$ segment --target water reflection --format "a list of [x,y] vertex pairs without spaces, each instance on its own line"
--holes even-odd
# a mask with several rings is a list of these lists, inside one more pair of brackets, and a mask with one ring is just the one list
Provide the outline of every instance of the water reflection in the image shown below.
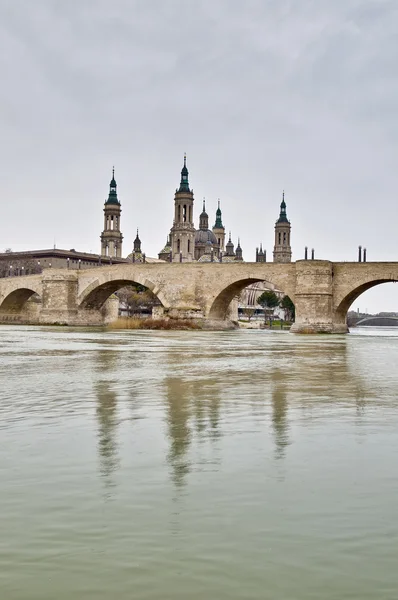
[[166,377],[165,381],[166,401],[166,419],[168,427],[168,435],[170,442],[170,448],[168,456],[168,461],[172,470],[172,479],[177,488],[183,485],[185,477],[190,472],[190,463],[187,457],[187,453],[191,442],[192,432],[189,422],[192,412],[191,402],[192,398],[192,384],[176,377]]
[[170,447],[167,460],[171,468],[172,480],[177,487],[181,487],[184,483],[186,477],[191,470],[192,466],[189,456],[193,442],[205,443],[206,439],[215,440],[220,437],[219,425],[221,404],[220,389],[216,380],[211,378],[205,380],[186,380],[181,377],[166,377],[164,381],[165,389],[166,423],[167,422]]
[[95,362],[96,370],[101,374],[94,385],[94,389],[97,400],[96,414],[98,429],[98,451],[100,463],[100,472],[104,480],[107,487],[113,486],[112,475],[119,465],[117,435],[118,420],[117,411],[117,394],[114,388],[115,383],[111,381],[111,376],[116,370],[118,353],[110,350],[102,350],[96,353]]
[[287,418],[288,407],[287,396],[287,388],[285,374],[279,370],[277,370],[272,373],[271,380],[273,383],[271,404],[272,402],[272,422],[275,440],[275,455],[277,459],[281,459],[285,457],[286,446],[290,443],[288,435],[289,431],[289,426]]
[[[1,491],[0,498],[0,598],[84,598],[130,600],[133,580],[136,597],[149,599],[194,597],[239,600],[244,596],[257,600],[267,595],[275,600],[319,598],[396,599],[398,586],[396,551],[398,540],[396,457],[398,453],[397,339],[362,337],[310,338],[262,332],[227,332],[220,334],[197,332],[134,333],[7,327],[0,330],[1,429],[0,444]],[[103,502],[112,494],[112,505]],[[104,485],[106,494],[97,494]]]

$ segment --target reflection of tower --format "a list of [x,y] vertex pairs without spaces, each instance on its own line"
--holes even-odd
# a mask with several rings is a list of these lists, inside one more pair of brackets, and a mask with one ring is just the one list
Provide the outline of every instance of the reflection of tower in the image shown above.
[[273,256],[274,262],[283,263],[291,262],[292,252],[291,253],[290,237],[291,227],[290,222],[287,218],[286,209],[286,204],[284,198],[284,191],[282,201],[280,208],[280,213],[279,218],[276,222],[275,227],[275,242]]
[[[196,381],[193,390],[193,411],[195,419],[195,424],[198,434],[205,434],[211,438],[216,438],[220,436],[219,429],[220,393],[219,382],[217,379],[206,378],[206,382]],[[202,354],[202,358],[206,358],[211,361],[213,357],[212,351]]]
[[[110,485],[110,475],[118,468],[117,445],[115,438],[116,437],[117,419],[117,396],[111,387],[111,383],[106,379],[99,379],[96,384],[97,407],[96,411],[98,426],[98,444],[100,460],[100,470],[108,485]],[[112,368],[114,360],[115,354],[107,350],[99,352],[98,357],[98,371],[101,373]]]
[[114,176],[114,167],[110,184],[110,189],[108,198],[105,203],[104,208],[104,229],[101,235],[101,254],[105,256],[116,257],[122,257],[122,243],[123,237],[120,231],[120,224],[121,206],[117,196],[117,185]]
[[117,445],[115,439],[115,429],[117,424],[116,420],[117,404],[117,398],[116,393],[112,391],[108,382],[104,381],[100,381],[96,386],[97,398],[97,411],[99,452],[101,464],[101,473],[108,480],[111,473],[115,471],[118,465],[117,450]]
[[194,201],[193,192],[189,187],[188,176],[188,170],[186,164],[186,158],[184,155],[184,165],[181,174],[180,188],[176,190],[175,197],[175,211],[173,223],[170,233],[170,237],[172,252],[172,258],[173,262],[177,262],[181,260],[184,262],[191,262],[194,256],[195,230],[193,220],[193,205]]
[[185,382],[180,378],[167,378],[166,381],[168,411],[167,420],[171,445],[168,457],[169,462],[172,468],[174,482],[177,486],[181,486],[184,482],[184,477],[189,471],[190,466],[186,456],[191,440],[191,430],[189,424],[189,420],[191,415],[190,384]]
[[282,373],[277,372],[271,377],[275,382],[272,392],[272,422],[275,435],[276,453],[276,458],[283,458],[285,453],[285,447],[289,444],[288,435],[287,410],[288,410],[287,395]]
[[213,232],[217,240],[219,249],[219,253],[224,253],[225,235],[225,228],[222,222],[222,215],[220,207],[220,200],[218,200],[218,207],[216,213],[216,219],[215,224],[212,229]]

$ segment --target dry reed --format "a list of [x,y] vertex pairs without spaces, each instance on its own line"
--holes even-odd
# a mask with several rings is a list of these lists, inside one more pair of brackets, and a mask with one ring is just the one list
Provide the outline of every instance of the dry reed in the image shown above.
[[156,319],[148,318],[144,319],[140,318],[124,317],[120,317],[115,321],[108,324],[107,328],[115,330],[125,329],[132,330],[197,330],[202,329],[201,325],[197,322],[181,319]]

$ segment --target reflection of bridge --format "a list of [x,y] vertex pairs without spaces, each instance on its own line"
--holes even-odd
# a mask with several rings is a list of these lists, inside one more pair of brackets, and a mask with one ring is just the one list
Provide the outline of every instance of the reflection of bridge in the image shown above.
[[370,326],[374,322],[378,326],[386,326],[384,327],[393,326],[398,326],[398,317],[390,316],[370,316],[362,319],[356,322],[355,326],[367,325]]
[[[112,318],[108,310],[117,301],[108,300],[113,293],[123,286],[136,283],[146,286],[157,296],[162,304],[161,311],[168,318],[204,319],[207,326],[223,327],[227,323],[230,301],[247,286],[258,281],[267,281],[292,298],[296,308],[296,321],[292,328],[293,332],[310,333],[322,332],[333,333],[347,333],[346,313],[352,303],[361,293],[378,284],[398,280],[398,262],[339,263],[317,260],[302,260],[295,263],[185,263],[125,264],[101,267],[79,271],[63,269],[46,269],[39,275],[5,278],[0,281],[0,322],[11,321],[29,323],[84,325],[100,325]],[[41,304],[27,302],[35,293],[41,298]]]

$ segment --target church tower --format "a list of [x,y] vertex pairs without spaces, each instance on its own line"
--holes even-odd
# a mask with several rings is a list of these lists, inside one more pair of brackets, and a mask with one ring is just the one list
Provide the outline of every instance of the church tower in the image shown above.
[[193,191],[189,189],[188,174],[188,170],[186,164],[186,157],[184,154],[184,164],[181,173],[180,187],[175,191],[175,210],[173,224],[170,233],[170,237],[172,257],[172,262],[191,262],[194,256],[195,234],[195,229],[193,221],[193,206],[194,202]]
[[286,209],[286,204],[284,198],[284,191],[283,193],[282,202],[280,206],[280,213],[279,218],[276,222],[275,227],[275,242],[273,254],[273,261],[279,263],[286,263],[291,262],[292,253],[291,250],[290,239],[291,227],[290,222],[287,218]]
[[238,261],[243,261],[243,256],[242,249],[240,245],[240,238],[238,238],[238,243],[235,250],[235,260]]
[[109,194],[104,206],[104,229],[101,235],[101,255],[105,256],[121,258],[122,256],[122,244],[123,236],[120,230],[120,224],[121,206],[117,196],[117,185],[114,176],[114,168],[113,168]]
[[226,251],[225,256],[230,257],[235,257],[234,246],[234,245],[231,239],[231,232],[229,232],[229,239],[226,245]]
[[222,222],[222,215],[220,207],[220,202],[218,199],[218,207],[216,213],[216,219],[215,224],[212,229],[213,232],[218,242],[219,252],[220,254],[224,253],[225,235],[225,228]]

